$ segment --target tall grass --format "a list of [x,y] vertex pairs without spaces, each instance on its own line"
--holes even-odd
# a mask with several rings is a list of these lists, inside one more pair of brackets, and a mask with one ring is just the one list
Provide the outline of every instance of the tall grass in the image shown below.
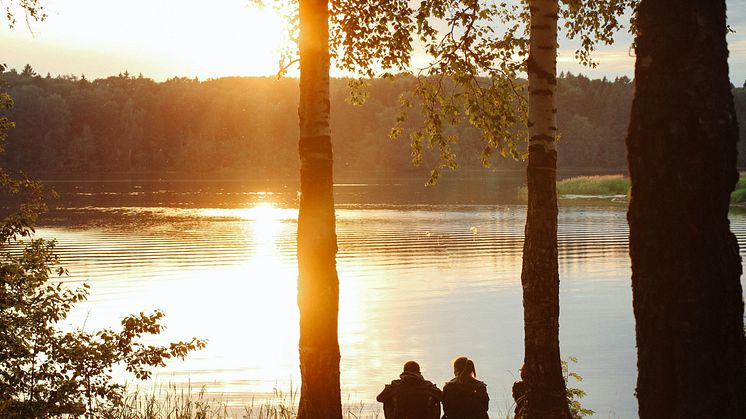
[[[208,394],[203,387],[200,391],[194,391],[190,388],[178,388],[172,384],[165,388],[156,388],[146,392],[138,390],[128,393],[119,406],[108,408],[100,417],[108,419],[297,419],[297,389],[291,388],[289,392],[275,389],[271,397],[259,403],[253,401],[243,405],[231,403],[221,396]],[[343,404],[343,419],[382,419],[380,406],[372,409],[361,402],[353,403]]]
[[[601,176],[584,176],[565,179],[557,182],[557,194],[567,196],[610,197],[628,194],[630,184],[629,179],[621,175],[603,175]],[[526,186],[522,186],[518,191],[518,195],[519,199],[526,201],[528,197],[528,191]]]
[[[606,175],[604,176],[587,176],[568,178],[557,183],[557,191],[558,195],[575,195],[598,196],[625,195],[629,194],[630,183],[629,179],[621,175]],[[746,172],[742,172],[730,199],[731,204],[742,204],[746,203]]]
[[629,190],[630,184],[629,179],[621,175],[603,175],[601,176],[584,176],[565,179],[557,182],[557,193],[560,195],[581,195],[604,196],[627,195]]

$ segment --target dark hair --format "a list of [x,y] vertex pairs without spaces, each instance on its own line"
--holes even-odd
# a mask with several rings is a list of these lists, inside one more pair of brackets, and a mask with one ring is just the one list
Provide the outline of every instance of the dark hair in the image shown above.
[[414,361],[409,361],[404,364],[403,370],[404,372],[408,372],[419,373],[420,371],[420,367],[418,363]]
[[456,375],[456,382],[468,382],[476,379],[477,374],[476,373],[475,366],[472,360],[471,360],[466,357],[460,357],[455,359],[453,363],[454,371]]

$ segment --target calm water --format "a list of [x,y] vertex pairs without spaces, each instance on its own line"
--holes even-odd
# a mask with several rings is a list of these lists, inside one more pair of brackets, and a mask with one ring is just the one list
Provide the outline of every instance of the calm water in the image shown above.
[[[115,325],[126,314],[158,308],[166,312],[166,331],[157,341],[199,337],[209,340],[207,348],[158,371],[157,381],[202,387],[232,403],[247,403],[299,385],[295,245],[297,193],[295,184],[258,182],[144,182],[58,183],[62,208],[45,217],[39,235],[58,238],[58,250],[70,274],[67,282],[89,282],[92,296],[70,316],[71,326],[92,329]],[[450,361],[461,354],[474,358],[480,378],[488,383],[493,414],[510,408],[510,388],[522,360],[523,342],[520,272],[525,206],[493,191],[507,189],[504,183],[471,183],[467,186],[447,185],[427,190],[409,182],[343,184],[336,187],[339,246],[341,371],[343,397],[376,408],[375,396],[384,384],[397,376],[405,360],[418,359],[427,378],[441,385],[451,375]],[[583,403],[600,417],[637,418],[634,391],[636,361],[624,203],[576,201],[562,201],[559,217],[561,296],[561,348],[563,357],[576,356],[580,362],[571,367],[586,379],[575,385],[588,391]],[[733,228],[744,248],[746,215],[732,214]]]

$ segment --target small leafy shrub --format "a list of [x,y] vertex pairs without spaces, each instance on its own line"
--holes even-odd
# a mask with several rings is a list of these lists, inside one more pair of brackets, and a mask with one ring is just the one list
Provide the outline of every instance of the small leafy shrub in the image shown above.
[[164,366],[166,359],[183,358],[191,351],[204,347],[205,343],[195,338],[185,342],[175,342],[165,346],[146,345],[140,342],[141,337],[160,333],[163,313],[159,311],[149,314],[140,313],[123,318],[120,330],[106,329],[93,332],[79,330],[64,332],[56,324],[64,320],[75,304],[85,300],[88,294],[87,286],[75,289],[66,288],[61,282],[53,283],[48,278],[53,271],[60,275],[65,273],[53,251],[55,242],[35,238],[26,245],[19,256],[9,252],[3,253],[0,268],[0,340],[3,344],[0,348],[0,418],[30,418],[68,415],[73,416],[100,417],[101,413],[119,405],[124,395],[124,387],[112,381],[113,366],[122,365],[138,379],[150,378],[150,367]]
[[572,419],[581,419],[587,416],[591,416],[595,413],[594,411],[583,407],[580,400],[586,395],[585,391],[578,388],[570,387],[569,382],[570,378],[571,378],[578,382],[583,380],[582,376],[576,373],[571,371],[569,367],[570,363],[578,363],[577,358],[571,357],[566,361],[561,361],[564,380],[566,384],[567,398]]

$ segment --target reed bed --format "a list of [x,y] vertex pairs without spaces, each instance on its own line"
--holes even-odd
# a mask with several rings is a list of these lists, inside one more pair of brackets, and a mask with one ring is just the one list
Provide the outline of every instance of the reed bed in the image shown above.
[[[297,388],[287,392],[275,389],[272,396],[260,402],[253,400],[243,405],[230,402],[223,396],[206,393],[205,388],[195,391],[189,387],[183,389],[170,384],[166,388],[160,387],[145,391],[138,389],[127,394],[119,406],[108,409],[96,416],[107,419],[297,419]],[[343,405],[343,419],[384,419],[379,405],[374,408],[367,406],[362,402],[350,403],[349,401]]]
[[612,196],[627,195],[629,190],[630,184],[629,178],[619,175],[603,175],[599,176],[584,176],[565,179],[557,182],[557,193],[560,195],[579,195],[602,196]]

